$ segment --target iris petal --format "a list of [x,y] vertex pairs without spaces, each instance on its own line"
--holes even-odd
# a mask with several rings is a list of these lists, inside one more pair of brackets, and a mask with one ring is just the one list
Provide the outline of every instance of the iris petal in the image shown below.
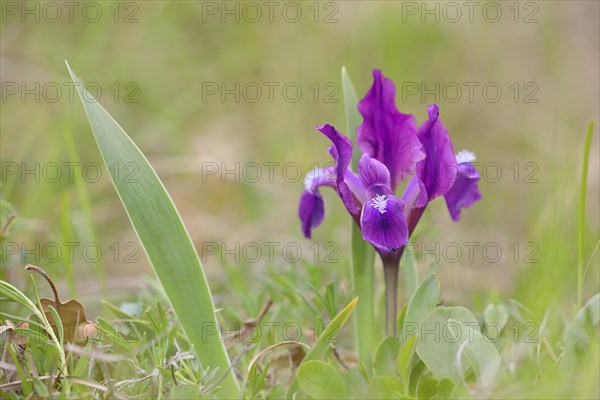
[[343,181],[345,173],[351,161],[352,155],[352,143],[349,138],[348,138],[336,130],[333,126],[326,124],[326,125],[314,127],[319,131],[329,138],[333,145],[329,150],[330,154],[333,156],[335,163],[335,172],[337,177],[337,181],[339,182]]
[[314,193],[306,191],[301,196],[299,208],[299,215],[301,222],[303,234],[307,238],[311,238],[312,229],[320,225],[324,218],[324,204],[322,196],[318,191]]
[[443,195],[452,187],[456,178],[457,170],[457,165],[452,144],[446,128],[439,118],[439,109],[437,105],[433,104],[428,107],[429,120],[425,121],[418,131],[418,136],[423,146],[425,153],[425,158],[417,164],[417,175],[419,179],[419,195],[415,203],[415,207],[419,208],[424,207],[436,197]]
[[371,158],[368,154],[364,154],[359,161],[359,178],[361,183],[367,191],[370,196],[374,196],[376,194],[392,194],[390,186],[390,173],[387,167],[382,163],[374,158]]
[[480,179],[479,174],[475,167],[471,164],[467,162],[458,165],[458,173],[454,184],[448,192],[444,195],[448,209],[454,222],[460,219],[461,208],[468,208],[476,202],[481,199],[482,196],[477,185]]
[[392,190],[395,191],[399,183],[415,171],[415,164],[424,158],[421,144],[417,136],[417,126],[414,117],[409,114],[403,114],[398,111],[395,101],[396,88],[391,80],[383,76],[380,70],[373,70],[374,81],[369,91],[358,105],[358,109],[363,118],[363,124],[357,128],[357,145],[365,153],[385,164],[390,173]]
[[391,253],[396,251],[406,244],[408,237],[408,230],[406,220],[404,216],[404,202],[392,195],[377,195],[365,203],[362,210],[361,219],[361,227],[363,239],[368,241],[382,253]]
[[324,169],[318,168],[310,171],[305,178],[305,189],[300,199],[298,214],[301,220],[302,230],[305,237],[310,238],[312,229],[320,225],[324,218],[324,202],[318,188],[323,186],[336,187],[335,174],[332,167]]

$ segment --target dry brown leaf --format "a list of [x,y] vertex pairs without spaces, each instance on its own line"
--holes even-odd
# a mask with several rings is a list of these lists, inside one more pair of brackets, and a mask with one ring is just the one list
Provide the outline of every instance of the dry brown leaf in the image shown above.
[[49,283],[54,295],[54,300],[46,298],[40,298],[40,302],[44,313],[48,321],[51,325],[55,333],[58,334],[57,324],[50,309],[50,306],[56,310],[61,320],[64,335],[63,342],[68,343],[86,344],[87,340],[97,334],[97,329],[93,323],[87,320],[85,314],[83,306],[77,301],[72,299],[64,303],[60,301],[56,288],[52,281],[45,271],[39,267],[29,264],[24,269],[36,272],[42,276]]

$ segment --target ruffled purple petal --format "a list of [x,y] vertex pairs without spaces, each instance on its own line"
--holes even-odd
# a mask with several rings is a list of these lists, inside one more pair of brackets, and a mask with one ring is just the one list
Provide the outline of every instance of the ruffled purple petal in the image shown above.
[[404,214],[404,202],[392,195],[377,195],[365,203],[362,210],[361,219],[361,227],[363,239],[369,242],[382,253],[391,253],[399,249],[406,244],[408,237],[408,230],[406,220]]
[[330,153],[333,157],[335,162],[335,171],[337,178],[337,182],[343,181],[346,170],[347,170],[352,158],[352,143],[349,138],[338,132],[333,126],[326,124],[326,125],[314,127],[319,131],[329,138],[333,145],[329,150]]
[[403,114],[398,111],[395,101],[395,86],[391,80],[383,76],[380,70],[373,70],[374,79],[372,87],[358,105],[358,109],[363,118],[363,124],[357,128],[357,142],[359,149],[385,164],[390,173],[392,191],[409,175],[415,171],[415,164],[424,157],[417,134],[417,126],[414,117],[409,114]]
[[417,175],[419,179],[419,195],[415,203],[415,207],[419,208],[424,207],[437,196],[444,195],[453,185],[456,178],[457,170],[457,165],[452,144],[449,136],[447,130],[439,118],[439,109],[437,105],[433,104],[428,107],[429,120],[425,121],[418,131],[418,137],[422,144],[425,155],[425,159],[421,161],[417,164]]
[[480,179],[479,174],[475,167],[468,162],[464,163],[458,164],[458,173],[454,184],[448,192],[444,195],[448,209],[454,222],[455,221],[459,221],[460,217],[461,208],[468,208],[476,202],[481,199],[482,196],[477,185]]
[[333,167],[329,167],[324,169],[318,168],[310,171],[305,178],[305,189],[300,199],[298,214],[301,220],[302,230],[305,237],[310,238],[312,229],[318,226],[324,220],[324,204],[323,199],[318,189],[319,187],[326,186],[336,188],[336,179]]
[[381,162],[374,158],[371,158],[368,154],[364,154],[359,161],[359,178],[362,185],[367,191],[369,196],[372,197],[376,194],[392,194],[390,187],[390,173],[387,167]]

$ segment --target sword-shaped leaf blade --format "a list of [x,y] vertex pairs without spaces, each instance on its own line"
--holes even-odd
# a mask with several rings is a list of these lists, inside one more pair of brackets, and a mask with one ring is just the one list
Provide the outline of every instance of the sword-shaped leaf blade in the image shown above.
[[[228,373],[221,383],[221,388],[216,396],[231,397],[239,397],[239,388],[235,377],[230,370],[230,363],[226,350],[219,333],[212,296],[197,253],[179,214],[164,186],[142,152],[113,118],[85,89],[67,63],[70,73],[81,99],[96,141],[103,159],[107,167],[111,167],[111,179],[139,239],[182,327],[194,348],[196,354],[204,367],[219,368],[221,374]],[[126,166],[133,166],[136,174],[125,179],[122,174],[116,174]]]

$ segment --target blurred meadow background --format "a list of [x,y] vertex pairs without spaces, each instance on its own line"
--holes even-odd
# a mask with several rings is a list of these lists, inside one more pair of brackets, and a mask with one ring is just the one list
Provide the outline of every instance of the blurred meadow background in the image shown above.
[[[231,315],[254,316],[268,297],[277,298],[277,288],[268,282],[288,279],[302,290],[307,281],[323,286],[333,281],[349,297],[349,219],[336,194],[325,188],[326,219],[309,241],[302,236],[296,211],[305,173],[316,163],[329,163],[328,141],[312,128],[328,122],[346,132],[340,73],[345,64],[361,99],[371,84],[371,69],[379,68],[396,83],[399,110],[415,115],[419,124],[426,118],[427,105],[437,101],[456,150],[473,150],[482,168],[482,201],[464,212],[460,223],[453,224],[441,199],[431,205],[414,239],[421,277],[431,270],[438,272],[444,302],[468,306],[479,313],[490,301],[516,299],[541,319],[551,307],[548,325],[571,317],[576,299],[577,238],[577,201],[586,124],[599,120],[600,3],[593,1],[482,2],[472,9],[464,3],[380,1],[276,2],[271,15],[265,3],[179,1],[95,2],[84,12],[84,3],[74,9],[70,19],[65,3],[56,2],[63,15],[54,22],[55,11],[38,2],[39,16],[24,13],[24,2],[3,2],[0,46],[2,93],[1,123],[2,197],[19,213],[2,250],[1,277],[22,289],[29,287],[23,267],[28,262],[44,267],[62,291],[70,292],[85,304],[89,319],[101,313],[100,297],[114,303],[138,300],[140,288],[149,286],[154,276],[104,168],[96,182],[96,167],[83,172],[86,179],[68,179],[65,161],[102,166],[100,155],[64,64],[66,58],[83,82],[92,82],[101,90],[100,103],[115,117],[150,160],[178,208],[203,261],[218,306]],[[599,146],[596,126],[590,158],[584,252],[587,269],[584,300],[600,290],[597,242],[599,235]],[[79,242],[73,261],[42,252],[46,243]],[[101,263],[81,255],[84,244],[97,242],[103,253]],[[290,243],[303,249],[300,262],[281,255],[283,247]],[[60,163],[63,177],[54,181],[42,172],[50,163]],[[256,261],[252,249],[238,259],[242,247],[257,243],[263,253]],[[281,314],[297,300],[280,297]],[[456,261],[450,243],[457,243],[463,255]],[[272,261],[267,258],[269,241],[277,243]],[[39,173],[24,174],[23,168],[33,169],[38,162]],[[477,243],[471,260],[468,253],[471,242]],[[254,180],[257,164],[262,177]],[[400,279],[401,296],[406,284]]]

